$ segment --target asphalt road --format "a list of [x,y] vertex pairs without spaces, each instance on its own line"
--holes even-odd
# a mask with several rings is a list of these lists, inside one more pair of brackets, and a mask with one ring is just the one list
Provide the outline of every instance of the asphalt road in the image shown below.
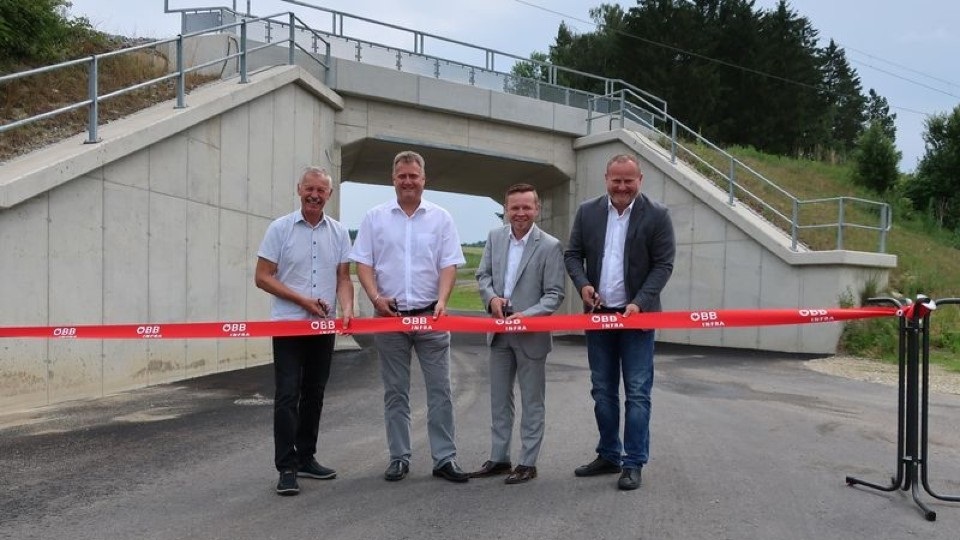
[[[804,367],[804,358],[766,353],[663,346],[658,349],[650,462],[644,470],[642,488],[631,493],[616,490],[616,476],[576,479],[572,469],[594,458],[595,434],[584,347],[575,337],[558,341],[548,365],[547,431],[536,481],[509,487],[499,479],[472,480],[462,486],[431,477],[425,425],[425,399],[418,369],[412,394],[414,454],[410,477],[392,484],[381,479],[387,460],[382,419],[382,396],[375,356],[370,351],[338,352],[328,390],[321,428],[320,462],[339,470],[338,479],[327,481],[302,479],[299,497],[277,497],[272,459],[272,367],[266,366],[0,417],[0,539],[266,539],[279,538],[396,539],[494,538],[765,539],[957,539],[960,528],[960,503],[929,502],[938,513],[937,522],[926,522],[906,492],[885,493],[845,486],[844,477],[851,474],[880,483],[888,482],[896,464],[896,389],[817,373]],[[460,464],[471,470],[485,460],[490,445],[485,346],[462,342],[453,350],[453,373]],[[940,494],[960,493],[960,397],[933,394],[930,421],[930,484]]]

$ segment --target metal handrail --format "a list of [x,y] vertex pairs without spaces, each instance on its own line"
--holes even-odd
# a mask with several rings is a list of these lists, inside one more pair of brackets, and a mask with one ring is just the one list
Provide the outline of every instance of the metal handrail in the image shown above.
[[[0,133],[80,108],[89,107],[86,144],[93,144],[100,141],[98,136],[99,118],[99,104],[106,100],[172,79],[176,79],[176,108],[185,108],[185,79],[188,74],[216,64],[239,58],[240,83],[248,83],[247,56],[260,50],[289,42],[289,64],[295,63],[295,50],[300,49],[320,65],[326,78],[330,68],[330,44],[322,35],[310,28],[293,12],[282,12],[270,16],[243,18],[241,21],[181,34],[176,37],[151,42],[16,73],[0,76],[0,84],[40,74],[86,64],[88,68],[88,94],[86,99],[52,110],[0,125]],[[103,94],[99,94],[99,63],[105,59],[145,49],[151,49],[176,42],[176,68],[174,72]],[[186,68],[183,58],[183,44],[186,39],[240,27],[240,52],[224,55],[209,61]],[[286,18],[291,34],[285,39],[249,48],[247,41],[247,28],[249,24],[261,22],[267,24],[281,17]],[[312,53],[295,41],[294,28],[313,33],[314,49]],[[318,59],[317,40],[325,43],[325,57]]]
[[[686,158],[724,181],[726,190],[728,204],[734,206],[738,200],[747,200],[759,207],[761,217],[765,214],[783,223],[791,238],[791,249],[798,252],[800,231],[814,229],[837,228],[836,249],[844,249],[844,228],[850,228],[877,231],[879,238],[878,252],[885,252],[887,234],[892,228],[892,212],[889,204],[855,197],[844,196],[803,200],[798,198],[773,182],[766,177],[668,114],[646,118],[636,113],[635,108],[651,113],[649,103],[627,90],[621,90],[607,95],[592,97],[588,113],[588,131],[596,119],[607,118],[618,121],[623,128],[627,121],[633,121],[654,132],[654,141],[669,140],[670,161],[675,164],[678,156],[682,152]],[[800,214],[803,207],[819,204],[837,204],[837,221],[824,223],[800,224]],[[764,189],[772,189],[774,195],[786,200],[786,205],[791,208],[789,216],[782,210],[749,189],[736,175],[738,168],[743,170]],[[876,225],[852,222],[846,219],[848,206],[862,206],[877,213],[879,221]],[[684,142],[684,138],[708,148],[729,162],[729,171],[722,171]],[[615,105],[608,110],[598,111],[600,102]],[[640,101],[641,105],[632,102],[631,98]],[[662,122],[662,129],[655,124]]]

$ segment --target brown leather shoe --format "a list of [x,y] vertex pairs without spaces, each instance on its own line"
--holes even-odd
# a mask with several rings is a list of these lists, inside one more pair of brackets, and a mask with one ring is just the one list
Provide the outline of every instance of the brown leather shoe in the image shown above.
[[535,466],[528,466],[518,465],[513,471],[505,480],[505,484],[515,484],[524,483],[537,477],[537,470]]
[[489,460],[484,462],[480,469],[470,473],[470,478],[482,478],[511,473],[512,469],[512,466],[510,462],[496,462]]

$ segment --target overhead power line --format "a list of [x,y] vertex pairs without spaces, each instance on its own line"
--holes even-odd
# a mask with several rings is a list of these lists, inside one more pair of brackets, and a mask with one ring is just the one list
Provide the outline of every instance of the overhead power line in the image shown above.
[[[735,69],[798,86],[816,90],[820,90],[812,85],[726,61],[710,57],[691,51],[631,34],[618,29],[612,29],[617,33],[648,44]],[[942,94],[959,99],[959,95],[934,87],[924,83],[857,60],[850,60],[888,75]],[[589,25],[596,29],[603,28],[603,25],[545,7],[527,0],[513,0],[516,2],[549,13]],[[901,68],[949,85],[958,86],[951,82],[937,78],[861,51],[850,48],[854,51]],[[887,103],[891,108],[926,116],[932,114]]]

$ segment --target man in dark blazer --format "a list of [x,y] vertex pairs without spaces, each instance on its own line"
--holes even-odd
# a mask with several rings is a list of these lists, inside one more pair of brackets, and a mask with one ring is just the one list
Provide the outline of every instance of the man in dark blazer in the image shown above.
[[[607,194],[584,202],[577,211],[565,256],[566,269],[583,302],[585,311],[600,313],[619,313],[626,318],[635,313],[661,311],[660,293],[672,273],[675,251],[674,231],[667,208],[640,193],[642,175],[637,157],[630,155],[616,155],[608,162],[605,175]],[[585,332],[599,440],[596,460],[575,469],[575,474],[582,477],[621,472],[617,487],[632,491],[640,485],[642,468],[648,459],[649,441],[650,397],[653,380],[654,330],[603,330]],[[621,444],[619,390],[621,372],[625,391],[625,406],[623,439]]]
[[[522,328],[522,320],[526,317],[549,315],[558,309],[564,298],[565,277],[562,246],[557,239],[539,229],[535,224],[540,208],[539,199],[533,185],[517,184],[507,189],[504,207],[509,225],[490,231],[476,275],[482,300],[488,312],[497,319],[504,319],[505,327]],[[516,484],[530,481],[537,476],[536,464],[544,434],[545,414],[545,360],[552,347],[550,332],[488,334],[491,402],[491,457],[472,476],[476,478],[507,474],[506,484]],[[520,429],[521,449],[516,468],[511,469],[510,448],[514,417],[513,389],[515,380],[519,381],[522,409]]]

